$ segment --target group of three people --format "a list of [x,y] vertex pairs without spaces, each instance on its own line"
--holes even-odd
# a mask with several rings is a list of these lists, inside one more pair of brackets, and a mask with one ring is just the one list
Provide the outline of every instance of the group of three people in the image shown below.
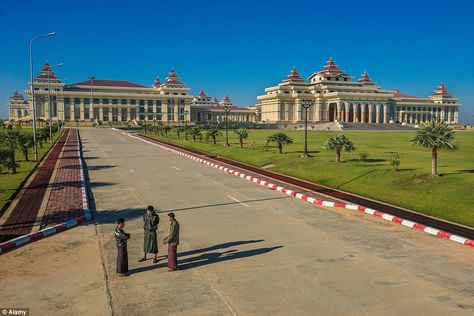
[[[146,212],[143,216],[144,227],[144,243],[143,250],[145,255],[137,261],[141,262],[145,261],[148,253],[154,254],[153,262],[156,263],[158,262],[157,256],[158,252],[157,231],[159,222],[159,217],[155,212],[153,206],[148,206]],[[128,273],[128,261],[127,242],[130,237],[123,229],[125,225],[125,219],[119,218],[117,221],[117,225],[115,231],[115,235],[117,250],[117,273],[121,276],[126,276]],[[171,211],[168,215],[170,226],[169,235],[164,238],[164,244],[168,244],[168,271],[174,271],[178,269],[177,260],[177,248],[179,244],[179,232],[180,226],[174,215]]]

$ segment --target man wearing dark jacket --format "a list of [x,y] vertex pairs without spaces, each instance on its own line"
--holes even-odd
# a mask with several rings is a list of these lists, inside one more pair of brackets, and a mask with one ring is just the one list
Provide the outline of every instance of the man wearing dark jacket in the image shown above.
[[168,271],[174,271],[178,269],[177,262],[177,247],[179,244],[179,234],[180,226],[178,222],[175,218],[175,213],[170,213],[168,214],[170,225],[170,231],[169,236],[164,239],[164,243],[168,245]]
[[117,272],[119,276],[126,276],[128,272],[128,258],[127,245],[127,241],[130,237],[130,234],[125,233],[123,229],[125,225],[125,219],[119,218],[117,221],[117,225],[115,231],[115,237],[117,249],[117,268],[116,272]]

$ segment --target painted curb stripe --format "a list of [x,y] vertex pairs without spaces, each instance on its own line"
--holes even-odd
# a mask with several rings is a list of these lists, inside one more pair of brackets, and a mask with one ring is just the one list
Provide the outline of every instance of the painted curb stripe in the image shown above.
[[252,176],[245,175],[245,174],[197,157],[168,147],[125,132],[121,133],[125,135],[168,151],[170,151],[207,165],[211,165],[230,174],[233,174],[251,182],[257,183],[269,189],[276,190],[286,194],[311,203],[328,207],[342,208],[359,211],[371,215],[382,218],[382,219],[408,227],[435,236],[457,242],[474,248],[474,240],[467,239],[461,236],[456,235],[414,222],[386,213],[360,205],[347,204],[342,202],[326,201],[319,200],[315,198],[301,194],[277,185],[265,181]]
[[17,237],[6,242],[0,244],[0,255],[8,251],[23,245],[43,238],[57,233],[79,225],[81,223],[88,221],[92,219],[92,215],[90,211],[88,201],[87,194],[86,183],[84,175],[84,167],[82,159],[82,154],[80,146],[79,137],[79,130],[76,129],[77,135],[77,149],[80,168],[81,195],[82,205],[84,215],[76,218],[44,229],[37,232]]

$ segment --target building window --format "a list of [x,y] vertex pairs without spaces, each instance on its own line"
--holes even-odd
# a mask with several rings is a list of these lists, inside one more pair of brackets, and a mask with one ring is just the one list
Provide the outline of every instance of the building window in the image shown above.
[[162,104],[162,102],[163,101],[159,100],[157,101],[156,102],[156,111],[157,113],[161,113],[162,111],[162,106],[161,108]]
[[117,103],[118,105],[118,100],[116,99],[112,99],[112,104],[116,105]]
[[107,99],[103,99],[102,103],[105,104],[109,104],[109,100]]
[[121,102],[122,105],[126,105],[127,104],[127,100],[126,99],[122,99]]
[[136,100],[132,99],[131,101],[130,99],[130,104],[132,105],[136,105]]

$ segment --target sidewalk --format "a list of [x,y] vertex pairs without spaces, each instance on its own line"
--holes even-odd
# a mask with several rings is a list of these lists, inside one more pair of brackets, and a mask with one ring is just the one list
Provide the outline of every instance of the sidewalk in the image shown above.
[[27,183],[11,206],[4,215],[3,223],[0,227],[0,241],[13,241],[9,243],[0,244],[0,252],[14,248],[25,243],[54,233],[76,225],[85,220],[84,216],[90,219],[90,215],[88,207],[83,174],[79,133],[77,129],[66,129],[60,139]]

